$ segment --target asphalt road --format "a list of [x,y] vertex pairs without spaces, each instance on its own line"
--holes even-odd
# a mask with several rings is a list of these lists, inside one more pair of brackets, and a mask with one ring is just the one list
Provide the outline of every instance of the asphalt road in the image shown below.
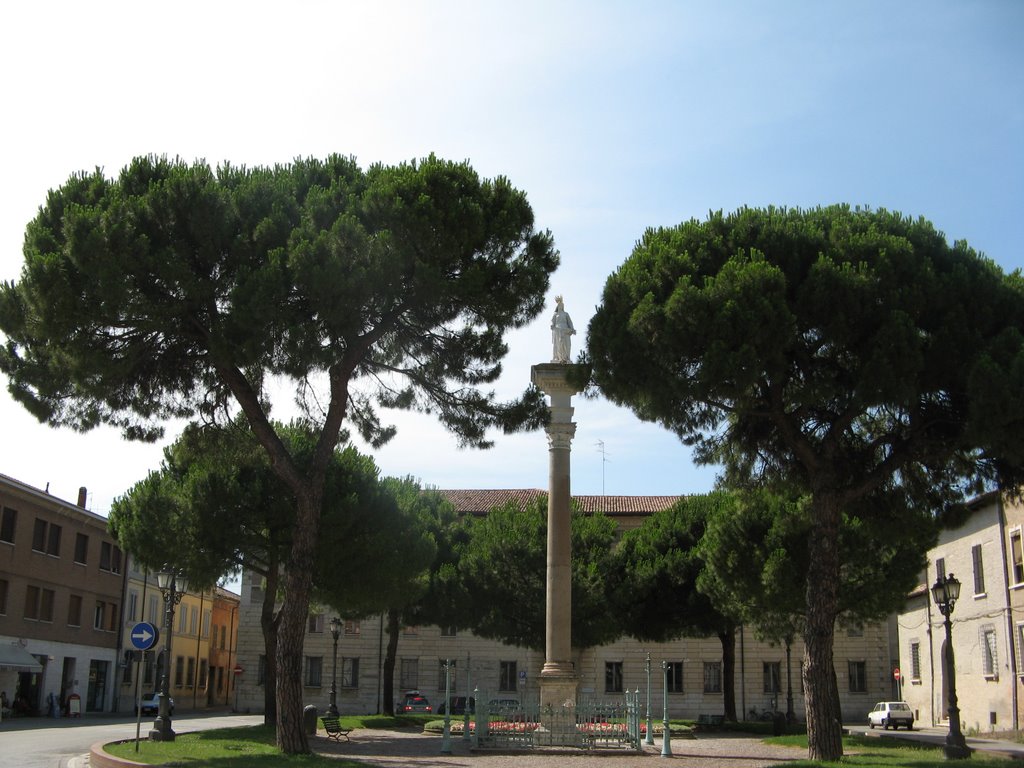
[[[127,716],[98,715],[79,718],[16,718],[0,722],[0,768],[65,768],[71,759],[86,753],[94,742],[133,739],[136,734],[136,720]],[[263,715],[237,715],[229,713],[181,713],[171,721],[175,732],[201,731],[216,728],[261,724]],[[146,739],[154,718],[149,717],[142,719],[139,738]]]

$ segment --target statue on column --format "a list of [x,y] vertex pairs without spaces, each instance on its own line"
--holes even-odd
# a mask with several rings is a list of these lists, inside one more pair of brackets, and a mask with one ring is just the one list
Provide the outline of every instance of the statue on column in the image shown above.
[[571,344],[570,337],[576,334],[571,318],[564,308],[562,296],[556,296],[556,308],[551,323],[553,350],[552,363],[571,363]]

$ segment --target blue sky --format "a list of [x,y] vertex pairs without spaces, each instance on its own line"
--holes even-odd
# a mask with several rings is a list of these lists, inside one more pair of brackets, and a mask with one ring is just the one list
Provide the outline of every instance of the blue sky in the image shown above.
[[[258,166],[335,152],[354,155],[362,164],[402,162],[432,153],[469,162],[484,176],[504,175],[529,195],[539,228],[551,229],[562,257],[546,312],[532,325],[514,334],[499,391],[511,395],[528,385],[531,365],[550,359],[549,318],[558,292],[577,326],[576,353],[606,277],[627,258],[643,230],[746,205],[811,206],[839,202],[884,207],[928,218],[951,239],[964,239],[1008,270],[1024,267],[1024,4],[1015,0],[903,2],[444,2],[51,2],[6,3],[0,11],[0,100],[5,118],[0,196],[0,280],[18,279],[24,228],[50,190],[76,171],[101,167],[114,176],[136,155],[153,153]],[[160,464],[162,445],[126,444],[110,429],[83,435],[39,425],[2,390],[0,394],[0,472],[74,501],[79,485],[90,488],[90,508],[104,515],[113,499]],[[706,491],[714,484],[714,468],[697,468],[678,439],[605,402],[577,399],[572,488],[578,494],[670,494]],[[492,451],[464,451],[428,417],[401,415],[398,438],[375,456],[384,474],[411,475],[439,487],[545,487],[548,443],[542,433],[496,438]]]

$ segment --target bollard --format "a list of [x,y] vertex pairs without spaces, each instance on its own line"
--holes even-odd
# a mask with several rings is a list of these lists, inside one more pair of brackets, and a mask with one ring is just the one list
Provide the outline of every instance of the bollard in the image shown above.
[[303,711],[303,730],[308,735],[315,735],[317,731],[318,719],[318,708],[314,705],[307,705]]

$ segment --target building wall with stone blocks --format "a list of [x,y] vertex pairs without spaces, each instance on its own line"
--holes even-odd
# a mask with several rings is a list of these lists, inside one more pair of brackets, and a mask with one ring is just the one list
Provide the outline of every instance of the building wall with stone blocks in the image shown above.
[[[671,664],[667,704],[670,718],[694,718],[703,713],[722,713],[724,706],[721,675],[722,645],[714,638],[684,638],[668,643],[642,643],[629,639],[573,654],[579,677],[579,699],[621,700],[624,690],[639,691],[646,704],[648,688],[647,657],[650,653],[650,697],[653,719],[661,719],[666,695],[662,661]],[[444,700],[443,660],[452,659],[451,695],[497,699],[536,700],[539,695],[538,675],[544,663],[543,653],[479,638],[465,631],[451,632],[435,626],[403,627],[399,641],[393,694],[397,701],[404,690],[415,689],[427,697],[435,708]],[[305,634],[303,671],[305,702],[326,711],[333,675],[336,681],[338,709],[344,714],[367,714],[382,711],[381,669],[388,638],[380,617],[346,622],[338,640],[336,674],[328,613],[318,619],[314,613]],[[876,701],[893,698],[892,659],[896,657],[886,622],[853,630],[837,627],[835,651],[836,669],[845,721],[862,723]],[[804,710],[799,670],[804,646],[795,641],[787,660],[786,647],[757,641],[749,630],[739,630],[736,639],[736,710],[757,716],[774,706],[785,713],[788,689],[792,691],[794,716],[803,720]],[[258,621],[262,592],[250,573],[244,575],[242,585],[238,662],[245,670],[238,682],[238,706],[241,711],[262,712],[265,697],[260,674],[264,644]]]

